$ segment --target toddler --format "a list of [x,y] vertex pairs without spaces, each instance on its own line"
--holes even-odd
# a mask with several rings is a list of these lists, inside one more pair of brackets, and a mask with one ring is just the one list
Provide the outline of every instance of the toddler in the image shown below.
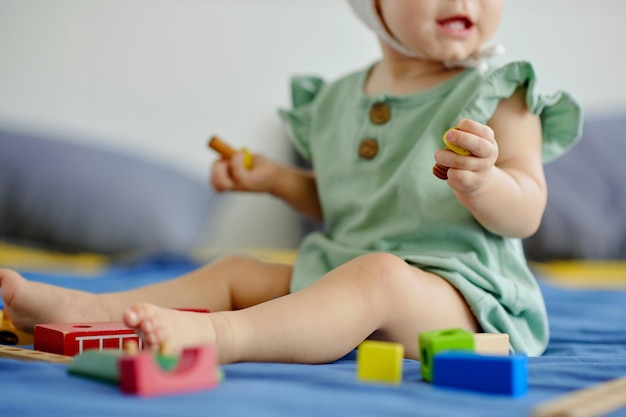
[[[549,339],[547,315],[539,286],[527,266],[520,240],[536,232],[546,205],[547,193],[542,164],[564,152],[579,136],[581,115],[578,105],[565,92],[543,97],[535,91],[535,74],[531,63],[499,61],[497,48],[486,46],[500,22],[504,0],[350,0],[354,13],[379,36],[382,55],[378,62],[328,84],[317,78],[295,78],[292,83],[294,107],[280,112],[297,149],[312,165],[312,171],[281,165],[257,153],[251,170],[244,167],[244,154],[217,161],[212,168],[211,184],[218,191],[266,192],[282,200],[299,212],[324,223],[324,232],[313,232],[302,241],[294,266],[263,262],[247,256],[226,256],[181,277],[129,291],[97,295],[28,281],[12,270],[0,270],[0,281],[5,307],[17,326],[31,331],[36,323],[121,320],[136,330],[149,347],[167,343],[174,349],[206,343],[215,344],[220,362],[259,361],[322,363],[339,359],[367,338],[404,344],[407,358],[419,359],[417,334],[428,330],[458,327],[473,331],[509,333],[512,351],[534,355],[542,354]],[[442,138],[444,131],[447,142],[468,151],[463,155],[444,149]],[[176,311],[169,307],[208,308],[211,314]],[[434,165],[447,169],[445,181],[432,174]]]

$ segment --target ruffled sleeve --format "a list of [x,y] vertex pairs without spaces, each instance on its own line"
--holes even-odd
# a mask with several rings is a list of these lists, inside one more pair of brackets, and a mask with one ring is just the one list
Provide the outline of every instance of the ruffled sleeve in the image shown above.
[[321,78],[315,77],[295,77],[291,79],[291,95],[293,108],[289,110],[280,109],[279,113],[286,126],[288,134],[294,145],[300,154],[307,160],[311,159],[310,147],[309,142],[312,106],[315,98],[324,86],[324,82]]
[[460,114],[458,120],[466,118],[485,123],[491,118],[501,100],[510,97],[519,86],[527,85],[526,103],[531,113],[540,117],[542,123],[543,141],[542,156],[544,162],[548,162],[562,154],[574,144],[580,138],[582,126],[582,111],[577,102],[567,92],[559,91],[550,95],[544,95],[536,93],[536,75],[532,65],[528,62],[519,61],[507,64],[487,73],[486,78]]

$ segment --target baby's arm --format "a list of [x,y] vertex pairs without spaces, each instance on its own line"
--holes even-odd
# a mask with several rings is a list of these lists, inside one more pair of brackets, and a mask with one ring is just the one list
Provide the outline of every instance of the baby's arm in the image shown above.
[[237,152],[228,159],[223,158],[215,162],[212,168],[211,183],[214,189],[219,192],[232,191],[266,192],[282,200],[300,213],[315,220],[322,221],[322,211],[318,197],[314,173],[274,162],[262,155],[256,154],[252,156],[254,161],[252,165],[246,164],[246,159],[250,157],[243,152]]
[[450,142],[471,152],[473,156],[462,156],[446,151],[437,151],[437,162],[450,167],[448,171],[448,183],[454,190],[459,201],[470,210],[478,222],[490,232],[504,236],[524,238],[534,233],[539,226],[547,200],[547,193],[541,155],[542,130],[539,118],[528,111],[525,102],[526,88],[519,88],[512,97],[501,101],[494,115],[487,126],[468,120],[460,121],[458,127],[448,138]]

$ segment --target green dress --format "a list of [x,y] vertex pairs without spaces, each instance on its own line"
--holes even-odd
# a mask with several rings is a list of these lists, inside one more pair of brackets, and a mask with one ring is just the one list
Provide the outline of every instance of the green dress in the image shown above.
[[363,92],[370,67],[327,84],[317,77],[301,77],[292,79],[293,109],[279,111],[296,148],[314,167],[324,218],[324,232],[312,232],[302,242],[294,267],[291,290],[296,291],[313,283],[329,271],[360,255],[375,252],[391,253],[419,268],[437,274],[451,283],[463,294],[484,332],[509,333],[512,351],[535,355],[543,354],[549,338],[548,319],[542,295],[535,279],[527,265],[520,239],[498,236],[484,229],[458,201],[450,187],[432,174],[435,149],[443,147],[441,135],[464,117],[484,124],[491,118],[500,100],[511,96],[518,86],[528,85],[527,104],[532,113],[540,115],[543,128],[543,161],[554,159],[575,142],[581,131],[581,110],[573,99],[562,91],[552,96],[541,96],[534,91],[535,77],[532,65],[526,62],[515,62],[501,65],[491,62],[489,71],[481,74],[474,69],[468,69],[451,79],[426,91],[399,96],[384,93],[370,97]]

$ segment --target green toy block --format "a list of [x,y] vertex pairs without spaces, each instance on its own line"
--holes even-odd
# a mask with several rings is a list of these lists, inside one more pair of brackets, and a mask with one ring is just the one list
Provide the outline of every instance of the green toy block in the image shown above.
[[180,357],[179,355],[174,355],[157,353],[155,356],[155,360],[161,368],[165,371],[172,371],[178,364]]
[[[115,349],[90,349],[84,351],[75,357],[68,366],[68,373],[110,383],[119,383],[119,359],[127,354],[123,350]],[[170,355],[155,353],[155,362],[165,371],[170,371],[175,368],[178,363],[179,355]]]
[[425,381],[431,382],[434,374],[434,358],[437,353],[453,350],[474,351],[474,334],[463,329],[459,328],[447,329],[423,332],[418,335],[418,341],[420,353],[420,366],[422,377]]
[[68,373],[115,384],[119,381],[118,362],[119,358],[125,353],[118,349],[106,349],[100,350],[95,349],[91,350],[86,350],[76,356],[68,366]]

